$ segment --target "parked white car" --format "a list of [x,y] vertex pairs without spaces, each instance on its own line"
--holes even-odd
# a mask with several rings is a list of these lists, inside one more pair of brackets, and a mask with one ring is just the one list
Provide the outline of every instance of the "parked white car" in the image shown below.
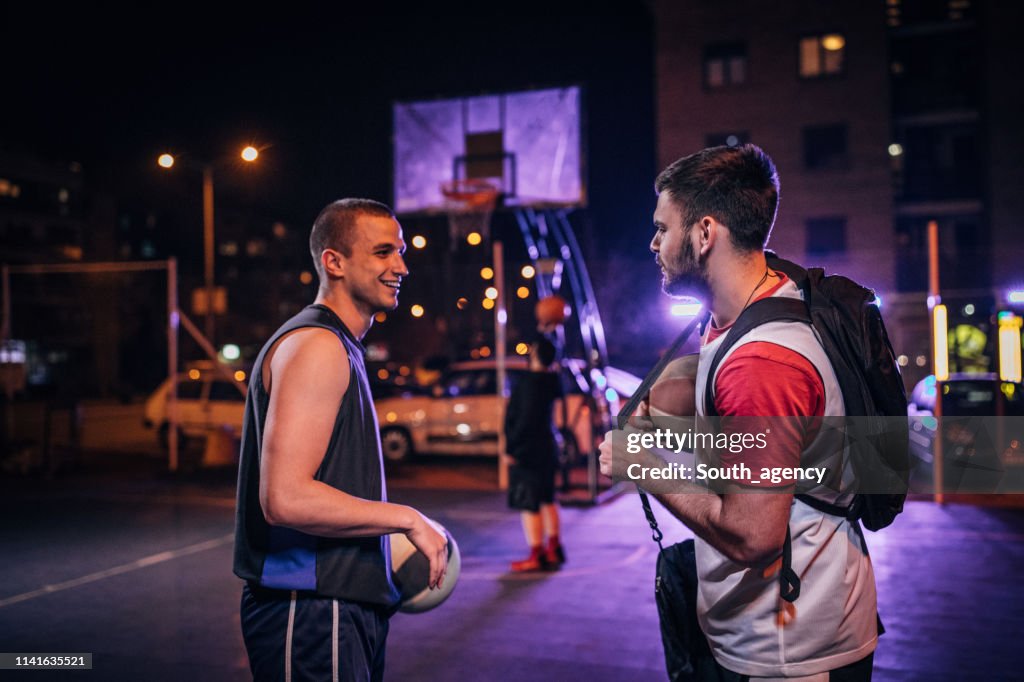
[[[406,395],[375,400],[381,435],[383,455],[391,461],[404,460],[416,454],[497,455],[502,413],[497,391],[496,362],[491,360],[454,363],[430,395]],[[555,402],[555,421],[564,439],[568,460],[596,449],[596,436],[603,433],[605,416],[618,414],[619,396],[629,396],[641,381],[622,370],[610,370],[603,373],[584,373],[582,361],[570,360],[563,365],[563,381],[567,394],[564,418],[562,401]],[[520,357],[507,360],[508,391],[528,369],[527,359]],[[604,399],[596,402],[590,398],[590,387],[593,383]],[[596,420],[593,414],[595,404],[602,413]]]
[[[231,381],[211,369],[194,369],[178,375],[177,398],[179,425],[179,443],[183,448],[189,438],[204,438],[211,430],[221,429],[233,437],[240,437],[244,415],[244,407],[247,387],[245,381]],[[171,382],[168,377],[145,402],[143,423],[146,427],[156,429],[161,446],[166,448],[168,443],[167,397]]]

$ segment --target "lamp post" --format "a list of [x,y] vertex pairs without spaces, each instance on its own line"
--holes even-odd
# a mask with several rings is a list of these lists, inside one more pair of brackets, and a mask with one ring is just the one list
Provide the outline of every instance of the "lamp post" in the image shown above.
[[[214,270],[215,248],[213,163],[204,163],[200,165],[202,171],[204,250],[204,287],[206,304],[204,333],[208,341],[213,343],[215,326],[214,307],[215,283]],[[258,158],[259,152],[254,146],[247,146],[240,151],[240,158],[247,163],[252,163]],[[156,161],[161,168],[170,169],[175,165],[176,159],[169,153],[162,153]]]

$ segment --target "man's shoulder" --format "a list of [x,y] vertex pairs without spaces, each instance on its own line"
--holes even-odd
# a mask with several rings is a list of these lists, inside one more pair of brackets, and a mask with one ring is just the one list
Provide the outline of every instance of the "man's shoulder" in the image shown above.
[[765,341],[753,341],[737,348],[724,362],[716,378],[716,404],[720,414],[773,415],[818,415],[823,408],[825,392],[824,383],[818,371],[809,359],[795,350],[777,343]]
[[[271,349],[269,357],[271,373],[280,381],[283,377],[294,378],[313,385],[342,384],[348,386],[348,372],[347,351],[335,332],[328,329],[317,327],[302,327],[288,332],[277,341]],[[331,367],[331,371],[324,370]]]
[[347,355],[344,344],[340,342],[338,333],[328,328],[316,326],[304,326],[286,332],[278,341],[276,345],[282,350],[286,348],[293,352],[333,355],[338,354]]
[[790,347],[781,339],[769,340],[755,340],[739,345],[723,362],[721,370],[731,369],[743,364],[748,369],[755,368],[770,372],[776,370],[781,366],[787,367],[817,375],[812,362],[800,352]]

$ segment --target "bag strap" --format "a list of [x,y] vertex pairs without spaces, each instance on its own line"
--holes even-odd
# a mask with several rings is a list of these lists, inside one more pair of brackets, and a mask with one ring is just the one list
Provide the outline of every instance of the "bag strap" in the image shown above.
[[[780,594],[781,598],[791,603],[799,597],[801,584],[799,577],[792,568],[792,547],[790,530],[787,523],[786,535],[783,546],[782,563],[780,571]],[[860,514],[863,501],[860,496],[856,496],[853,503],[848,507],[830,504],[806,494],[798,494],[794,496],[809,506],[823,513],[845,518],[852,523],[855,523]]]
[[618,419],[620,429],[624,427],[629,418],[649,392],[651,388],[671,360],[696,329],[700,326],[702,332],[710,317],[710,311],[705,313],[693,319],[682,331],[669,348],[647,374],[637,389],[620,412]]
[[[700,325],[702,333],[710,317],[710,311],[694,318],[677,337],[673,343],[649,372],[620,412],[618,419],[618,428],[623,429],[629,418],[636,410],[640,403],[647,395],[655,382],[675,355]],[[648,497],[645,491],[637,485],[637,489],[646,519],[651,529],[653,541],[657,543],[660,550],[664,549],[662,545],[663,534],[659,527]]]
[[801,587],[801,582],[798,576],[792,568],[792,548],[791,537],[789,527],[787,522],[786,536],[784,541],[782,557],[782,564],[779,577],[781,598],[791,603],[795,601],[799,596]]
[[706,416],[720,416],[714,406],[714,378],[720,364],[731,348],[748,333],[757,327],[770,322],[783,321],[795,321],[810,324],[811,320],[807,306],[803,301],[791,298],[779,297],[769,297],[756,301],[743,310],[720,344],[711,362],[705,387],[704,412]]
[[855,495],[852,503],[848,506],[841,506],[825,502],[808,494],[796,494],[795,497],[809,506],[823,513],[844,518],[852,522],[860,518],[863,505],[863,498],[859,495]]

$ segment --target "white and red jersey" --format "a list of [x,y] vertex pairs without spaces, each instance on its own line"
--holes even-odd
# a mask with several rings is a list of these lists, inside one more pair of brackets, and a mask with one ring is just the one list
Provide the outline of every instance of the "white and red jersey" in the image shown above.
[[[858,524],[818,511],[794,498],[789,521],[792,549],[792,567],[801,580],[801,595],[792,605],[781,600],[778,573],[738,566],[700,538],[696,539],[699,621],[717,661],[734,672],[759,677],[813,678],[816,674],[856,662],[872,653],[877,643],[876,596],[872,567]],[[722,453],[720,465],[745,464],[756,478],[763,467],[811,467],[844,461],[841,431],[821,427],[824,418],[845,416],[842,395],[831,365],[813,329],[807,324],[787,321],[762,324],[741,338],[723,358],[714,377],[708,377],[709,366],[728,329],[709,327],[703,340],[696,384],[697,415],[703,417],[706,383],[713,380],[715,411],[723,417],[770,417],[771,434],[764,449],[752,448],[734,454]],[[852,470],[837,471],[832,487],[800,489],[833,504],[847,505],[852,499]],[[783,276],[779,284],[763,296],[802,297],[795,284]],[[759,479],[756,488],[772,487],[771,483]],[[751,420],[738,420],[749,430]]]

